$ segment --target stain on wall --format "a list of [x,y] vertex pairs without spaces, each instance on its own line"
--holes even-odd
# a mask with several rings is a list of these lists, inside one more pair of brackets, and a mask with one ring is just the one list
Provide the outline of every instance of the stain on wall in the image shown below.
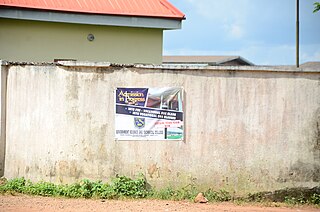
[[[314,118],[315,116],[315,122],[314,126],[315,130],[314,136],[315,134],[313,141],[314,139],[314,147],[313,151],[314,159],[314,168],[313,181],[316,182],[320,182],[320,107],[316,112]],[[320,84],[320,78],[319,80],[319,86]]]

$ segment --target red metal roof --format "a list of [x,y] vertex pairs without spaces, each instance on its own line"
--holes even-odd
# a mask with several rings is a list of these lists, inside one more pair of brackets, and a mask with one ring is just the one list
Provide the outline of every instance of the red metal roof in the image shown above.
[[33,9],[50,10],[68,12],[90,13],[97,14],[117,15],[130,16],[158,17],[163,18],[184,19],[185,15],[166,0],[0,0],[0,6],[4,6],[24,8]]

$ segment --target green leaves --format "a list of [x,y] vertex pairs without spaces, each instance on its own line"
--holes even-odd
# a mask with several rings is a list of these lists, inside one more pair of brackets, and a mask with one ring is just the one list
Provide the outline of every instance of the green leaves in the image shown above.
[[320,205],[320,194],[313,194],[311,198],[311,203],[316,205]]
[[177,201],[182,200],[188,200],[192,201],[199,192],[198,191],[195,187],[191,186],[190,188],[186,187],[179,189],[174,189],[170,187],[156,191],[153,192],[151,197],[158,199],[167,200],[173,200]]
[[104,184],[100,181],[93,182],[87,179],[81,180],[80,182],[69,185],[56,185],[49,182],[45,182],[41,181],[37,183],[32,183],[31,181],[27,181],[23,178],[17,178],[10,180],[2,185],[0,185],[0,192],[14,192],[28,194],[32,195],[47,196],[60,196],[72,198],[90,198],[94,197],[99,198],[105,198],[112,199],[122,197],[126,197],[141,198],[145,197],[148,193],[146,186],[146,181],[142,175],[134,180],[125,176],[118,176],[112,180],[110,184]]
[[114,179],[113,180],[110,185],[112,189],[114,192],[115,193],[121,196],[124,196],[138,198],[142,198],[147,196],[146,183],[144,176],[140,175],[136,180],[133,180],[125,176],[118,176]]
[[223,190],[215,191],[210,189],[208,190],[204,193],[206,197],[209,201],[218,202],[230,201],[232,199],[231,194],[227,191]]
[[314,9],[313,13],[315,13],[319,11],[320,9],[320,3],[319,2],[315,2],[314,5],[315,8]]
[[24,189],[26,182],[27,181],[23,178],[16,178],[11,180],[10,180],[5,183],[5,184],[0,186],[0,191],[5,192],[10,191],[14,191],[20,193],[22,193]]
[[56,196],[57,188],[56,188],[57,186],[52,183],[46,182],[42,182],[42,181],[38,183],[34,184],[29,181],[28,180],[22,189],[21,187],[22,193],[35,195],[44,196]]
[[[91,181],[87,179],[68,185],[56,185],[52,183],[42,181],[35,183],[32,182],[23,178],[17,178],[7,181],[6,179],[2,179],[0,186],[0,193],[21,193],[31,195],[76,198],[98,198],[107,199],[130,198],[150,198],[166,200],[190,200],[192,201],[199,192],[195,186],[191,185],[178,189],[170,187],[161,190],[147,189],[147,184],[144,176],[141,175],[135,179],[124,176],[117,176],[110,181],[110,183],[104,183],[101,181]],[[219,202],[236,201],[240,200],[246,202],[261,202],[268,201],[267,196],[270,197],[270,192],[262,192],[254,194],[250,194],[246,197],[238,197],[235,199],[227,190],[221,190],[217,191],[209,189],[204,192],[205,197],[211,202]],[[301,192],[285,192],[283,193],[275,191],[279,195],[285,197],[278,202],[283,202],[290,205],[294,205],[309,204],[320,205],[320,199],[319,188],[317,187],[305,193]]]

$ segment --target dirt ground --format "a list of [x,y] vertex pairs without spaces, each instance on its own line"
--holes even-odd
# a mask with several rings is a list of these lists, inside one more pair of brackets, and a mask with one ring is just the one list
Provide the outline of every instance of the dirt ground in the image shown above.
[[37,211],[46,212],[66,211],[75,212],[108,211],[166,211],[208,211],[229,212],[238,211],[242,212],[247,211],[251,212],[256,211],[272,211],[276,212],[299,211],[320,211],[320,209],[307,206],[290,208],[286,207],[275,207],[253,206],[241,206],[229,203],[203,204],[197,204],[185,201],[171,201],[149,200],[98,200],[76,199],[51,198],[47,197],[37,197],[20,195],[16,196],[8,195],[0,195],[0,212],[39,212]]

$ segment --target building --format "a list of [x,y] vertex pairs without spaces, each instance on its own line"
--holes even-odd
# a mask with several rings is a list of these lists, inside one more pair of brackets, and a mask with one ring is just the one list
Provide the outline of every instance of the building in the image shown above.
[[110,0],[106,1],[102,0],[81,1],[71,0],[58,1],[34,0],[27,1],[17,0],[0,0],[0,59],[12,61],[43,62],[52,62],[56,60],[105,61],[115,63],[146,63],[161,64],[162,56],[163,30],[177,29],[181,28],[182,21],[186,16],[166,0]]
[[[320,71],[320,61],[308,61],[310,62],[306,62],[299,65],[298,69],[302,70],[303,71],[307,72],[312,71],[310,72],[316,71]],[[274,67],[282,69],[295,69],[297,68],[296,65],[278,65],[276,66],[272,66]]]
[[320,71],[320,61],[310,61],[312,62],[307,62],[300,65],[300,69],[301,68],[306,71],[312,70],[313,71]]
[[216,66],[250,66],[254,65],[254,64],[247,60],[239,56],[163,56],[163,64],[174,65],[185,65]]

